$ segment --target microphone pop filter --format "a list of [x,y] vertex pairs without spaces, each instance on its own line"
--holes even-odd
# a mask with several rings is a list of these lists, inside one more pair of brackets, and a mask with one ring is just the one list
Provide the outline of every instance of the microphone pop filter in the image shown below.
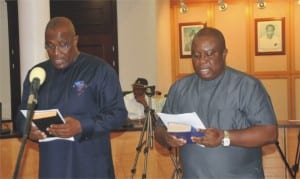
[[36,78],[38,78],[40,82],[40,85],[44,83],[42,82],[44,82],[46,77],[46,73],[44,69],[40,67],[36,67],[32,69],[29,75],[29,79],[30,83]]

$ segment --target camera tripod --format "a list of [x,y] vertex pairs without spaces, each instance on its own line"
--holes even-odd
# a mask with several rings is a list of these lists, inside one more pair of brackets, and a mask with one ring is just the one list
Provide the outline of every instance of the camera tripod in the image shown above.
[[275,143],[278,150],[283,160],[286,167],[287,168],[290,175],[293,179],[296,179],[297,174],[299,169],[300,155],[300,129],[298,132],[298,141],[296,153],[295,159],[295,163],[292,168],[290,166],[287,160],[284,155],[283,151],[281,149],[278,141]]
[[[147,87],[146,92],[146,94],[149,98],[149,107],[145,109],[145,119],[141,133],[138,144],[136,148],[136,153],[134,162],[133,166],[131,170],[131,179],[132,179],[136,172],[136,167],[140,152],[144,146],[144,151],[143,149],[144,155],[144,168],[142,176],[142,179],[146,179],[147,173],[147,166],[149,149],[152,149],[153,147],[153,137],[154,139],[153,130],[153,122],[155,122],[154,111],[152,108],[152,100],[151,98],[154,94],[154,88],[156,87],[152,86],[154,87]],[[145,136],[145,140],[144,138]]]

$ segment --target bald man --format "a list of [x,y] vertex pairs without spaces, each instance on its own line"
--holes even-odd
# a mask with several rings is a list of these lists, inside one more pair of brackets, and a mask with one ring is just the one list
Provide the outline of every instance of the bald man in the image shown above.
[[[119,127],[123,124],[127,117],[127,112],[124,104],[123,97],[118,77],[114,70],[102,59],[79,51],[77,46],[79,37],[76,34],[74,26],[70,19],[63,17],[55,17],[49,21],[46,27],[45,36],[45,48],[50,59],[34,66],[41,67],[46,71],[46,79],[38,93],[39,101],[36,109],[40,110],[53,109],[59,109],[66,123],[47,126],[47,133],[60,138],[65,138],[74,137],[75,141],[64,140],[60,139],[47,142],[38,142],[47,137],[45,133],[41,131],[36,127],[32,126],[30,131],[29,138],[39,143],[40,154],[39,169],[39,178],[114,178],[114,169],[112,159],[110,137],[110,131]],[[30,90],[30,84],[28,74],[23,84],[23,94],[20,109],[26,109],[27,101]],[[18,130],[23,135],[24,129],[25,118],[18,114],[17,122]]]
[[260,80],[230,67],[226,65],[226,59],[228,51],[226,47],[225,38],[221,31],[212,27],[206,27],[197,32],[191,44],[192,53],[192,62],[194,69],[194,73],[179,80],[174,83],[169,90],[167,100],[163,109],[163,113],[177,114],[181,113],[196,112],[207,129],[197,129],[205,134],[202,136],[192,136],[191,140],[194,144],[188,144],[187,140],[180,138],[168,133],[161,120],[157,120],[157,124],[155,130],[155,139],[161,144],[166,147],[178,147],[183,171],[183,179],[199,178],[208,179],[260,179],[264,178],[261,147],[267,144],[276,143],[278,136],[277,125],[277,121],[270,97]]

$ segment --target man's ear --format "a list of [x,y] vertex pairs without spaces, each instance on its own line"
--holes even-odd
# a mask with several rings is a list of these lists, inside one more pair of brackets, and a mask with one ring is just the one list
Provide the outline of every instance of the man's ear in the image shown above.
[[226,58],[228,52],[228,49],[224,49],[222,55],[223,59],[227,59]]
[[77,36],[76,34],[73,38],[73,45],[77,46],[79,38],[78,34]]

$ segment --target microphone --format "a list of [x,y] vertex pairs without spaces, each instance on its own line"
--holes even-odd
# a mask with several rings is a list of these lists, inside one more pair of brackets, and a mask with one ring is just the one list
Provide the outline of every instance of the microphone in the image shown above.
[[28,103],[28,108],[31,109],[37,104],[37,97],[38,91],[40,87],[44,82],[46,77],[46,73],[44,69],[40,67],[36,67],[32,69],[29,75],[29,80],[31,84],[30,93],[29,95],[27,105]]

